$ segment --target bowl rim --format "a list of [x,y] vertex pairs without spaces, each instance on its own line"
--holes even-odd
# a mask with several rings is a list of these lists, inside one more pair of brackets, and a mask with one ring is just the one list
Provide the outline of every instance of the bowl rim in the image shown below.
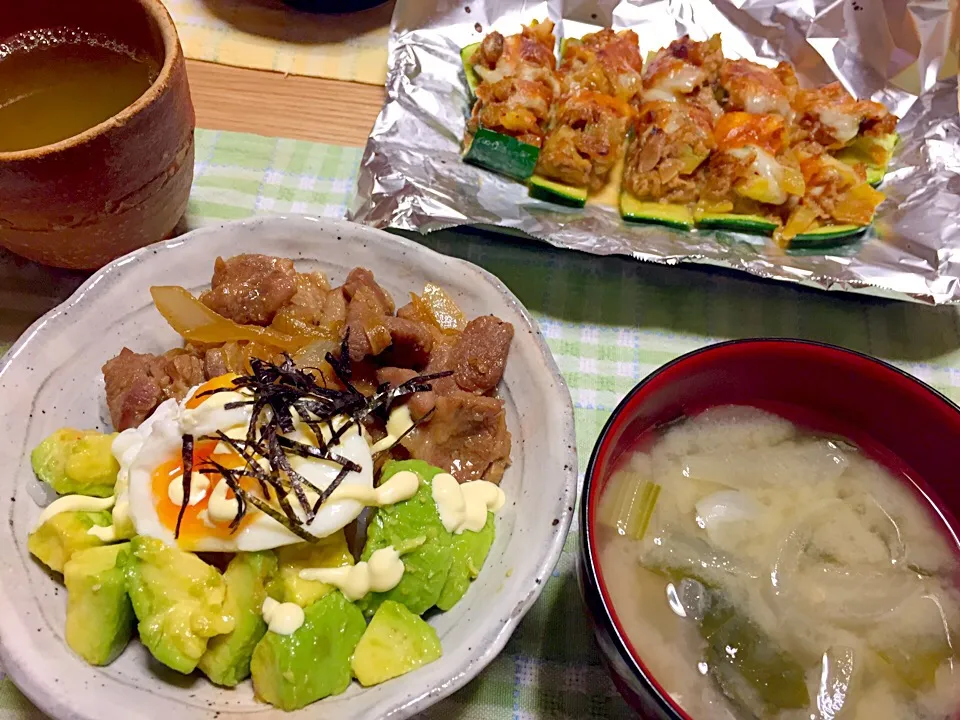
[[132,117],[154,102],[167,88],[175,66],[181,54],[178,34],[173,19],[161,0],[127,0],[142,8],[150,22],[159,30],[163,41],[164,60],[154,81],[137,99],[114,115],[99,123],[76,134],[56,142],[36,147],[12,151],[0,151],[0,163],[10,163],[40,159],[82,145],[115,127],[123,125]]
[[597,437],[585,471],[578,522],[582,543],[581,556],[587,587],[595,592],[602,612],[593,621],[604,628],[611,638],[618,654],[636,680],[642,683],[659,709],[672,720],[697,720],[680,708],[642,661],[641,654],[627,636],[619,619],[601,575],[594,532],[597,501],[599,494],[594,491],[597,466],[602,446],[622,414],[639,394],[643,392],[652,381],[670,369],[695,357],[732,346],[785,345],[813,347],[871,363],[894,373],[929,394],[934,401],[939,400],[956,413],[960,413],[960,406],[938,390],[906,371],[886,361],[861,352],[825,342],[786,337],[752,337],[712,343],[683,354],[658,367],[638,382],[616,406]]

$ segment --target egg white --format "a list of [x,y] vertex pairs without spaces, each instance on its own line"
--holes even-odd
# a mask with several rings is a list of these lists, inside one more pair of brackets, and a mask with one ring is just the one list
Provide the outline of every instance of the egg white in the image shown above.
[[[249,396],[236,392],[220,392],[209,397],[194,409],[170,400],[166,401],[138,428],[125,431],[114,440],[113,452],[121,467],[118,479],[115,521],[127,511],[138,534],[157,538],[168,544],[192,551],[230,552],[263,550],[300,542],[300,538],[270,516],[248,506],[252,518],[229,538],[205,537],[175,540],[173,532],[159,520],[152,485],[152,474],[158,466],[180,456],[183,434],[208,435],[220,429],[230,435],[241,435],[250,422],[251,407],[244,406],[227,410],[224,406],[230,402],[248,400]],[[297,503],[292,503],[300,518],[303,528],[320,539],[339,530],[357,518],[365,506],[358,501],[346,499],[324,503],[310,524],[304,524],[305,515]],[[373,459],[368,443],[354,428],[344,436],[335,447],[336,453],[360,465],[360,472],[348,472],[341,485],[373,488]],[[290,455],[292,468],[320,490],[326,489],[340,472],[341,466],[328,461]],[[298,429],[289,436],[299,442],[310,443],[310,437],[298,421]],[[188,395],[188,399],[197,391],[195,387]]]

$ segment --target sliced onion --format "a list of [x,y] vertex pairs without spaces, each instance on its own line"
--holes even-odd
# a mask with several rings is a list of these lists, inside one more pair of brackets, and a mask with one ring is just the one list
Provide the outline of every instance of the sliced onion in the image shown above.
[[846,716],[843,711],[850,708],[849,699],[857,668],[856,655],[853,648],[842,646],[831,646],[823,655],[821,661],[821,672],[816,700],[816,713],[813,717],[817,720],[838,720]]
[[432,283],[427,283],[421,296],[412,295],[412,300],[419,311],[427,316],[433,324],[445,332],[460,332],[467,326],[466,318],[462,311],[450,295],[442,288]]
[[781,485],[788,486],[798,482],[796,467],[804,468],[804,477],[798,479],[808,485],[835,480],[843,473],[850,461],[837,444],[828,440],[816,440],[787,446],[757,449],[749,453],[736,450],[690,455],[684,458],[682,471],[685,477],[721,484],[731,488],[750,488]]
[[216,313],[201,302],[185,289],[178,286],[153,286],[150,290],[154,302],[158,310],[176,332],[186,340],[193,342],[214,344],[241,341],[260,342],[292,353],[308,342],[308,338],[292,337],[278,333],[268,328],[239,324]]
[[733,490],[726,490],[717,492],[703,498],[696,503],[697,522],[700,527],[704,529],[713,542],[717,544],[717,540],[714,536],[719,527],[727,523],[749,521],[759,516],[762,510],[761,506],[755,499],[741,491]]
[[833,499],[818,504],[808,510],[804,517],[789,531],[779,547],[774,565],[770,574],[773,596],[787,610],[808,611],[814,615],[831,621],[842,627],[859,626],[870,623],[893,611],[911,596],[917,589],[916,577],[907,570],[894,564],[862,564],[858,567],[849,567],[829,562],[829,558],[817,558],[814,540],[817,527],[827,527],[839,521],[836,511],[845,507],[844,501]]

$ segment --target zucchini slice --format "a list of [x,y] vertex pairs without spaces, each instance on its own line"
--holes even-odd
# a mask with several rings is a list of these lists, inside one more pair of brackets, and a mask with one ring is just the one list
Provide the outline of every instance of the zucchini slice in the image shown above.
[[474,97],[477,86],[481,83],[481,79],[475,70],[471,59],[476,50],[479,48],[481,43],[477,42],[462,48],[460,54],[463,67],[467,83],[472,96]]
[[756,215],[725,213],[702,213],[696,220],[697,228],[714,229],[770,236],[779,225],[779,223],[764,216]]
[[893,155],[894,150],[900,139],[898,133],[892,133],[881,137],[859,136],[848,147],[844,148],[836,153],[836,158],[850,165],[857,163],[865,164],[867,172],[867,182],[876,188],[882,181]]
[[570,207],[582,208],[585,204],[588,194],[587,188],[580,188],[561,183],[538,175],[533,175],[529,182],[529,195],[534,198]]
[[645,201],[641,201],[627,191],[621,193],[620,200],[620,209],[621,217],[625,220],[633,222],[653,224],[659,224],[675,228],[689,230],[694,226],[694,217],[692,212],[687,206]]
[[886,174],[886,168],[867,167],[866,172],[866,179],[869,184],[875,188],[881,184]]
[[524,182],[533,174],[539,155],[540,148],[520,141],[515,138],[480,127],[463,155],[462,160]]
[[806,233],[799,234],[790,240],[789,249],[801,249],[810,248],[815,249],[831,247],[843,244],[863,234],[870,226],[842,225],[823,226]]

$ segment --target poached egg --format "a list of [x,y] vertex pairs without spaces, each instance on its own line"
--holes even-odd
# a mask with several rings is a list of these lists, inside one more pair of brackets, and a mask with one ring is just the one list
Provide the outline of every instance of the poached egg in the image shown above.
[[[111,448],[120,465],[114,521],[118,528],[131,525],[137,534],[153,537],[188,551],[236,552],[264,550],[303,541],[281,523],[250,504],[235,530],[231,529],[238,502],[222,476],[198,473],[197,468],[210,459],[229,469],[244,467],[246,461],[226,442],[204,438],[221,431],[235,440],[245,438],[251,419],[251,404],[227,408],[228,404],[250,402],[253,396],[245,389],[234,389],[234,375],[225,375],[193,388],[182,403],[167,399],[139,427],[119,433]],[[287,496],[301,521],[301,529],[321,539],[345,527],[361,513],[365,504],[353,499],[331,499],[323,503],[309,524],[296,498]],[[348,472],[339,487],[373,488],[373,458],[366,437],[353,425],[332,448],[338,455],[356,463],[361,470]],[[292,468],[320,491],[327,489],[341,471],[341,465],[327,460],[290,454],[289,458]],[[182,436],[188,434],[195,438],[190,497],[181,522],[179,537],[174,537],[183,497]],[[292,440],[318,447],[318,439],[306,424],[295,417],[295,431],[286,435]],[[257,479],[245,476],[239,480],[243,489],[277,505],[275,497],[265,499]],[[316,501],[316,494],[307,490],[310,503]],[[268,469],[267,460],[258,459]]]

